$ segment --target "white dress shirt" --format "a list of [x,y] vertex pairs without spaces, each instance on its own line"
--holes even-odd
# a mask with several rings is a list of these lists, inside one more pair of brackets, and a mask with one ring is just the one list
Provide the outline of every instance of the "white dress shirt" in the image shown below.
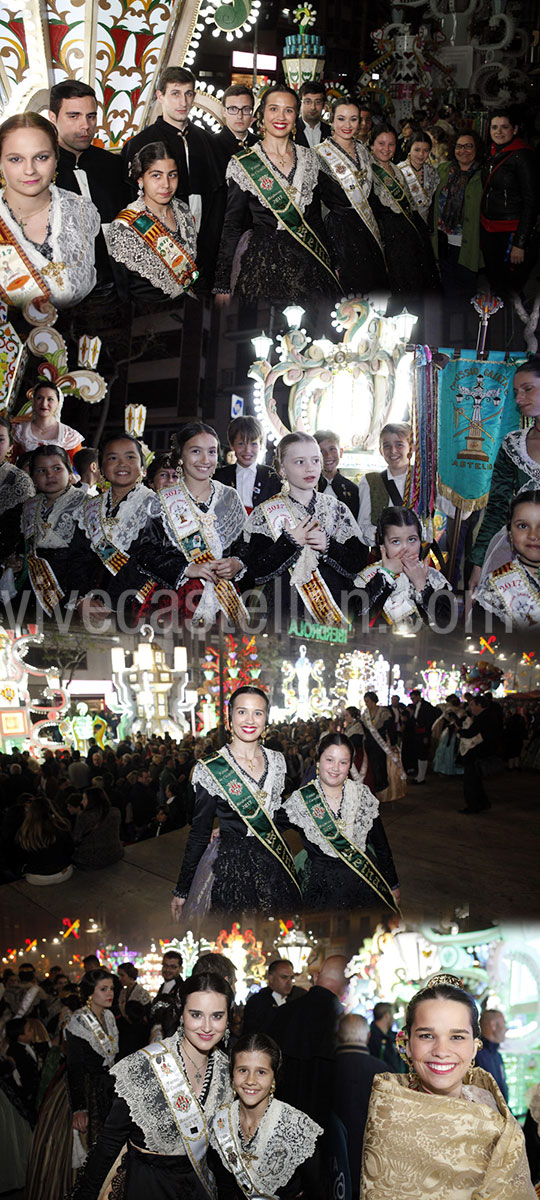
[[253,490],[255,485],[256,477],[257,463],[253,464],[247,467],[244,467],[237,463],[236,466],[236,489],[244,506],[249,508],[253,508]]

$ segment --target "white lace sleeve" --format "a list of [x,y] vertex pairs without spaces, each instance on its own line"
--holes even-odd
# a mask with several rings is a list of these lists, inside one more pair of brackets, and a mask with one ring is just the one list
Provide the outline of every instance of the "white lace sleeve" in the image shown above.
[[285,785],[286,771],[286,760],[281,752],[265,748],[264,751],[268,759],[269,765],[269,775],[270,793],[267,811],[272,816],[281,805]]
[[247,513],[235,488],[223,484],[215,480],[213,485],[216,490],[215,512],[218,532],[223,549],[227,550],[241,534],[246,524],[247,519]]

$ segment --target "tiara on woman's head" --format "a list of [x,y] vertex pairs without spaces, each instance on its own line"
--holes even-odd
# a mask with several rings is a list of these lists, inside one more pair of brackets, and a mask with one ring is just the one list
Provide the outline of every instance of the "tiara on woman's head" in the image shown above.
[[420,992],[415,994],[417,995],[422,992],[431,990],[441,985],[456,987],[462,990],[464,985],[463,980],[450,974],[442,973],[434,976],[425,984],[421,987]]

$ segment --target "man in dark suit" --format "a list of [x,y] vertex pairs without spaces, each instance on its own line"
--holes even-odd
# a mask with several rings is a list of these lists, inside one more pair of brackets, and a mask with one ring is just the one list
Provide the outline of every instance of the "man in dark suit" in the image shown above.
[[189,120],[189,115],[195,99],[195,78],[189,69],[182,67],[168,67],[161,73],[156,94],[162,108],[162,114],[152,123],[126,142],[121,152],[125,173],[129,179],[129,171],[134,155],[145,146],[155,142],[162,142],[169,148],[178,168],[178,181],[176,197],[188,204],[195,220],[198,237],[196,261],[202,275],[207,270],[205,226],[211,207],[213,194],[221,181],[215,156],[212,149],[213,135]]
[[219,468],[215,473],[215,478],[222,483],[236,488],[248,513],[261,502],[277,494],[281,488],[281,481],[275,470],[257,462],[262,451],[264,436],[262,426],[253,416],[241,416],[233,419],[229,424],[227,434],[229,445],[236,458],[236,463]]
[[217,258],[227,203],[228,187],[225,177],[229,160],[237,151],[253,146],[258,139],[250,127],[253,119],[254,99],[252,91],[244,84],[232,84],[225,91],[222,98],[224,125],[218,134],[211,135],[211,144],[217,167],[218,173],[205,227],[205,235],[207,247],[206,256],[213,276],[208,279],[208,286],[211,286]]
[[321,430],[315,432],[314,436],[320,448],[323,460],[323,468],[318,487],[319,492],[331,492],[349,508],[356,521],[358,516],[359,506],[359,490],[357,485],[341,473],[338,468],[342,452],[340,446],[339,436],[330,430]]
[[491,692],[483,695],[471,697],[468,707],[473,720],[467,727],[463,726],[460,741],[460,748],[464,764],[463,782],[465,806],[460,812],[469,815],[491,808],[491,804],[485,792],[483,780],[488,774],[494,774],[503,767],[501,752],[503,742],[504,720],[502,709],[492,698]]
[[164,953],[162,961],[162,968],[163,982],[152,1002],[150,1013],[150,1042],[158,1041],[170,1036],[175,1032],[178,1026],[180,1014],[180,1007],[178,994],[183,982],[181,973],[183,962],[181,953],[171,950]]
[[411,782],[424,785],[427,772],[431,739],[431,729],[441,710],[433,706],[422,697],[419,689],[413,689],[410,693],[411,701],[415,723],[415,746],[418,763],[417,776],[412,778]]
[[267,1033],[275,1015],[280,1007],[306,995],[305,989],[294,985],[294,971],[291,961],[279,959],[270,963],[267,974],[268,985],[247,999],[244,1015],[243,1034],[250,1034],[255,1032]]
[[120,155],[92,144],[96,132],[98,108],[96,94],[90,86],[78,80],[66,79],[53,86],[50,95],[48,117],[57,130],[59,143],[59,154],[56,181],[57,186],[91,199],[97,208],[101,218],[101,229],[96,238],[96,256],[97,288],[105,294],[113,289],[113,267],[107,251],[106,238],[108,226],[129,201],[129,191],[125,185]]
[[343,1124],[346,1133],[352,1197],[359,1195],[364,1132],[373,1080],[375,1075],[386,1070],[386,1064],[370,1054],[367,1045],[369,1027],[366,1018],[358,1014],[351,1013],[340,1017],[337,1034],[338,1042],[334,1066],[333,1095],[333,1111]]
[[372,1023],[370,1027],[367,1043],[369,1054],[382,1063],[381,1069],[390,1071],[397,1074],[405,1072],[405,1067],[396,1048],[396,1034],[393,1029],[394,1014],[392,1005],[386,1002],[377,1002],[374,1007]]
[[300,113],[297,119],[295,139],[297,144],[310,148],[314,148],[331,135],[331,126],[325,122],[321,120],[326,98],[326,90],[323,83],[319,81],[307,81],[301,85],[298,93],[300,101]]

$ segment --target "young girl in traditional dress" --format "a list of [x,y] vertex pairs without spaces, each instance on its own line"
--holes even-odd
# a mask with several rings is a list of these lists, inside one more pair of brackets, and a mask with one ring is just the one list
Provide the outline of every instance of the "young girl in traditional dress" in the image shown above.
[[391,294],[402,300],[408,296],[412,302],[427,292],[436,292],[440,290],[440,279],[431,244],[429,231],[414,202],[407,184],[401,172],[392,162],[396,149],[396,133],[392,126],[383,123],[373,129],[370,139],[372,154],[373,187],[372,206],[381,234],[385,253]]
[[[229,912],[263,911],[273,913],[280,908],[294,911],[301,903],[301,893],[296,878],[292,856],[276,827],[275,818],[285,785],[286,763],[282,753],[264,747],[260,741],[267,721],[268,697],[261,689],[250,685],[236,689],[230,698],[229,711],[231,741],[212,758],[197,764],[192,776],[195,798],[192,825],[171,907],[173,918],[180,919],[189,892],[189,903],[201,911],[210,908]],[[196,870],[210,842],[214,821],[217,817],[220,832],[217,856],[211,869],[205,860],[196,878]]]
[[126,268],[131,292],[138,300],[156,302],[179,298],[199,276],[194,259],[196,251],[196,234],[195,221],[186,203],[175,198],[178,181],[178,167],[168,147],[162,142],[154,142],[140,148],[131,162],[130,174],[139,191],[138,198],[118,215],[110,225],[107,239],[110,256]]
[[400,891],[391,852],[379,813],[379,802],[367,786],[349,778],[354,752],[353,744],[347,736],[339,733],[329,733],[322,738],[317,749],[317,776],[315,780],[299,788],[283,804],[291,824],[299,830],[307,853],[308,867],[304,879],[304,902],[307,909],[374,908],[381,902],[395,912],[399,903]]
[[[20,509],[20,534],[13,555],[6,560],[5,566],[15,573],[15,588],[11,589],[12,598],[29,584],[39,606],[47,616],[52,617],[57,606],[69,600],[71,573],[71,546],[82,498],[80,490],[74,487],[70,460],[62,446],[46,445],[33,451],[30,469],[31,476],[37,494],[24,501]],[[8,577],[4,576],[5,585],[9,588]]]
[[407,184],[411,195],[417,209],[424,221],[428,224],[433,197],[440,181],[438,171],[429,161],[432,145],[431,137],[421,129],[412,135],[408,145],[407,158],[398,164],[396,169],[400,170]]
[[430,564],[431,554],[422,559],[422,528],[415,511],[405,508],[389,507],[384,509],[378,521],[375,540],[381,555],[381,560],[365,568],[357,577],[355,584],[365,592],[364,613],[369,613],[371,625],[381,616],[397,632],[410,631],[419,620],[440,628],[448,624],[452,616],[451,587],[441,571]]
[[354,576],[367,559],[367,550],[360,540],[360,531],[349,509],[332,494],[316,491],[322,467],[321,451],[315,439],[305,433],[290,433],[281,440],[276,451],[275,466],[283,481],[281,493],[258,505],[248,519],[244,535],[244,546],[239,552],[247,567],[248,584],[263,588],[268,605],[283,613],[292,611],[293,603],[302,615],[323,625],[347,625],[347,592],[351,589]]
[[230,1072],[235,1099],[218,1110],[214,1119],[211,1136],[211,1145],[217,1156],[216,1173],[219,1197],[225,1200],[240,1200],[244,1197],[264,1197],[268,1200],[295,1200],[303,1195],[318,1200],[321,1196],[321,1173],[316,1143],[324,1131],[307,1114],[275,1098],[274,1093],[281,1064],[281,1051],[273,1039],[263,1033],[254,1032],[240,1037],[231,1051]]
[[[215,1183],[207,1158],[210,1130],[216,1111],[231,1099],[227,1057],[218,1046],[228,1040],[228,1022],[233,995],[230,985],[222,976],[212,972],[194,974],[182,985],[181,996],[183,1003],[182,1019],[176,1034],[124,1058],[111,1072],[116,1096],[100,1138],[77,1181],[71,1200],[97,1200],[107,1176],[114,1166],[111,1195],[121,1195],[127,1200],[205,1200],[216,1195]],[[125,1153],[116,1168],[115,1163],[125,1149]]]
[[[530,629],[540,624],[540,490],[525,489],[518,493],[511,502],[507,530],[510,552],[507,561],[490,571],[488,557],[484,563],[484,573],[474,593],[475,608],[472,615],[478,617],[478,606],[485,611],[494,614],[506,629]],[[497,549],[494,544],[493,553],[497,558]]]

